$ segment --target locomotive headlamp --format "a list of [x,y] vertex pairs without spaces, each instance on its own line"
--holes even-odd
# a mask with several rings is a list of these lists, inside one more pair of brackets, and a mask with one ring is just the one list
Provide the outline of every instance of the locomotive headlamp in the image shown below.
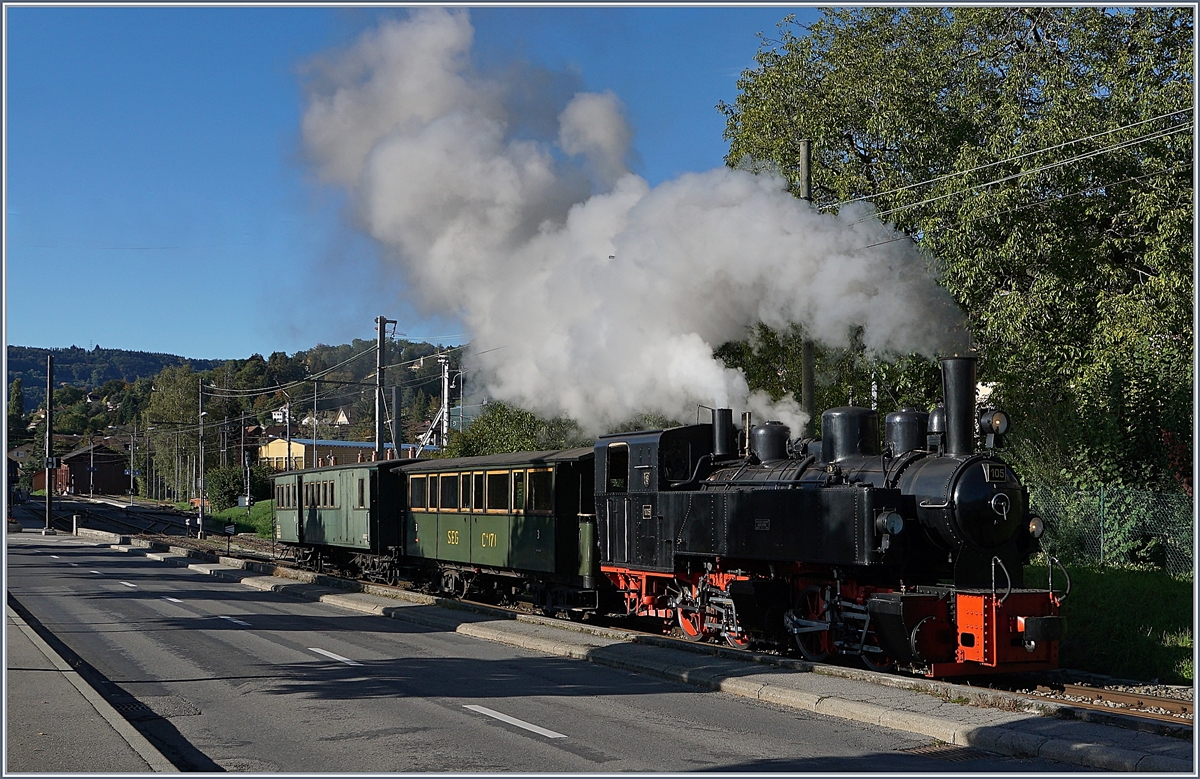
[[1044,522],[1038,515],[1032,515],[1030,520],[1029,527],[1030,536],[1035,539],[1039,538],[1044,534],[1045,528]]
[[878,515],[875,522],[877,531],[883,533],[894,535],[899,534],[904,529],[904,520],[901,514],[894,511],[887,511]]
[[1002,435],[1006,433],[1009,427],[1010,419],[1006,412],[1001,410],[987,409],[981,413],[979,420],[979,425],[980,433],[984,435],[993,434]]

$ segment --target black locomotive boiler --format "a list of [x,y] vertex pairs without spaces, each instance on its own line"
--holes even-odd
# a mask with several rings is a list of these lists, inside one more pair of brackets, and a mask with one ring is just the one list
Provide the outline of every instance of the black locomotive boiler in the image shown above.
[[[319,469],[280,475],[281,513],[281,540],[295,544],[300,558],[348,560],[391,581],[402,568],[417,571],[448,593],[528,598],[546,609],[650,617],[676,624],[688,640],[720,639],[740,648],[760,643],[794,649],[815,662],[834,656],[857,657],[874,669],[897,667],[934,677],[1055,668],[1062,625],[1058,606],[1068,590],[1024,588],[1023,571],[1042,533],[1042,522],[1030,510],[1027,491],[992,446],[1008,425],[1003,411],[975,412],[975,357],[953,357],[942,362],[944,402],[928,414],[907,408],[887,415],[881,440],[878,412],[860,406],[829,409],[822,416],[822,440],[793,439],[787,427],[776,422],[734,428],[732,409],[716,409],[712,423],[602,436],[591,449],[446,460],[363,464],[369,479]],[[334,489],[343,481],[357,518],[342,515]]]

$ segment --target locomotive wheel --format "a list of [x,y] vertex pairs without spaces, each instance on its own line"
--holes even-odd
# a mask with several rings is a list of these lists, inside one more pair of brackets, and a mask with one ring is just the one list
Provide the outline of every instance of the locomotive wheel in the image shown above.
[[751,646],[751,641],[745,633],[737,633],[731,630],[724,630],[722,635],[728,645],[736,649],[747,649]]
[[870,670],[880,672],[891,672],[894,668],[894,661],[886,655],[881,653],[864,652],[861,656],[864,665]]
[[704,627],[704,616],[700,611],[678,607],[676,611],[678,624],[683,638],[689,641],[703,641],[706,637]]
[[[828,659],[830,652],[830,632],[825,631],[794,634],[794,641],[802,656],[810,662],[822,662]],[[800,593],[794,613],[802,619],[813,621],[824,621],[828,619],[827,608],[822,595],[822,587],[810,586]]]

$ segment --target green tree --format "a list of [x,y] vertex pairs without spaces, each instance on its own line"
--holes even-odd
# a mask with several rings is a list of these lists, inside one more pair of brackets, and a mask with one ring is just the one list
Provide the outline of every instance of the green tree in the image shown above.
[[473,456],[528,451],[537,451],[589,445],[590,441],[581,437],[577,425],[572,421],[560,418],[545,420],[533,414],[501,402],[491,402],[486,405],[483,411],[464,431],[451,433],[445,453],[446,457]]
[[7,440],[10,447],[27,441],[29,436],[26,430],[24,411],[24,395],[22,385],[22,380],[18,377],[10,383],[7,411]]
[[980,359],[980,379],[998,384],[995,396],[1016,418],[1011,450],[1026,473],[1041,481],[1133,483],[1160,489],[1180,487],[1171,451],[1192,446],[1192,176],[1193,10],[1189,8],[1023,8],[829,9],[807,29],[786,18],[777,40],[763,40],[755,69],[743,73],[736,102],[719,106],[727,116],[728,163],[771,168],[797,185],[799,139],[813,140],[813,201],[827,210],[863,198],[940,262],[944,281],[970,319]]

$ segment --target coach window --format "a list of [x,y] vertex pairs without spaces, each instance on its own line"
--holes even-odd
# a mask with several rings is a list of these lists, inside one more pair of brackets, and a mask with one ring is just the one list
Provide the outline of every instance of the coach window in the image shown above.
[[487,512],[508,511],[509,489],[509,472],[487,472],[486,477],[487,483],[486,506]]
[[476,511],[483,511],[485,504],[485,475],[482,473],[474,473],[473,478],[474,484],[472,498],[472,508]]
[[410,507],[414,509],[426,509],[426,477],[422,476],[414,476],[410,478]]
[[471,506],[471,494],[472,478],[470,473],[460,475],[460,494],[459,492],[460,503],[459,503],[461,510],[465,512],[470,510]]
[[440,481],[441,499],[440,504],[443,511],[457,511],[459,506],[458,495],[458,474],[449,474],[440,476]]
[[358,498],[357,506],[360,508],[366,508],[365,495],[365,479],[360,478],[357,480]]
[[336,497],[336,481],[330,481],[329,483],[328,494],[329,506],[334,507],[338,505]]
[[525,510],[525,484],[524,479],[525,475],[524,471],[514,471],[512,475],[512,483],[513,499],[511,504],[513,512],[519,512]]
[[552,511],[553,507],[552,493],[553,473],[549,468],[544,470],[529,470],[528,475],[528,502],[527,506],[529,511],[541,513],[548,513]]
[[627,444],[622,443],[618,444],[610,444],[606,449],[607,465],[606,480],[608,492],[626,492],[629,467],[629,453]]

